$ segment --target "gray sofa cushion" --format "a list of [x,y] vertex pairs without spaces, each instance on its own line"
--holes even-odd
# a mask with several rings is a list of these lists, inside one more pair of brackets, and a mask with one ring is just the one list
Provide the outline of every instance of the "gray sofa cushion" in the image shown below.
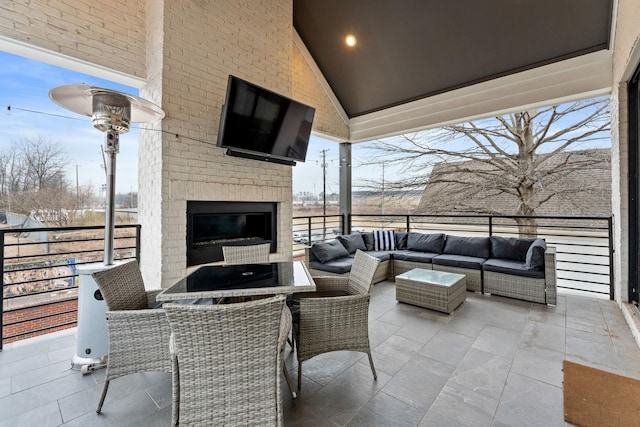
[[437,253],[441,253],[445,239],[445,235],[441,233],[426,234],[424,233],[410,232],[407,241],[407,249],[415,251]]
[[526,268],[524,263],[515,260],[495,259],[488,259],[483,265],[483,270],[524,277],[537,278],[544,279],[544,270],[532,270]]
[[441,265],[462,268],[481,270],[483,264],[486,260],[486,258],[482,258],[462,255],[450,254],[441,254],[433,257],[432,262],[435,265]]
[[406,232],[397,232],[395,233],[396,241],[396,250],[402,250],[407,249],[407,243],[408,233]]
[[520,261],[525,263],[528,249],[535,239],[531,238],[518,238],[512,237],[490,236],[491,248],[491,258]]
[[372,232],[365,232],[367,233],[362,233],[363,240],[365,244],[366,248],[367,252],[368,251],[374,250],[374,233]]
[[350,272],[353,262],[353,258],[347,257],[324,263],[324,264],[317,261],[311,261],[308,266],[312,269],[318,270],[325,271],[338,274],[342,274]]
[[361,234],[359,233],[353,233],[353,234],[337,236],[337,240],[339,240],[345,248],[349,254],[353,254],[359,249],[365,251],[367,250],[365,243]]
[[418,262],[431,263],[434,256],[438,255],[440,254],[431,252],[422,252],[407,250],[396,250],[393,254],[393,260],[401,260],[414,262]]
[[490,258],[490,241],[489,237],[467,237],[447,235],[442,253],[452,255],[460,255],[487,259]]
[[544,239],[536,239],[530,246],[527,252],[526,257],[525,264],[525,268],[529,270],[543,270],[544,266],[544,253],[546,250],[546,243]]
[[349,254],[343,245],[337,240],[331,240],[333,241],[315,243],[311,246],[311,250],[316,258],[320,263],[324,263],[344,257],[348,257]]

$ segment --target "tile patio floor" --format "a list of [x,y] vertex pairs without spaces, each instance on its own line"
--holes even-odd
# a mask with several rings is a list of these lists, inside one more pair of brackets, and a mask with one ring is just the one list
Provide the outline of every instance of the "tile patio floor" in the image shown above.
[[[365,354],[340,352],[319,356],[303,364],[303,387],[299,398],[293,401],[285,388],[285,426],[563,426],[562,361],[566,359],[640,379],[640,353],[615,302],[562,293],[556,308],[504,298],[468,293],[466,302],[451,315],[395,302],[394,283],[383,282],[374,286],[370,310],[371,344],[379,380],[373,380]],[[84,376],[70,369],[70,361],[75,351],[75,329],[4,347],[0,355],[0,426],[170,426],[171,383],[169,374],[155,373],[138,374],[113,380],[101,416],[94,411],[103,386],[104,370]],[[294,383],[297,370],[293,354],[287,349],[287,361]]]

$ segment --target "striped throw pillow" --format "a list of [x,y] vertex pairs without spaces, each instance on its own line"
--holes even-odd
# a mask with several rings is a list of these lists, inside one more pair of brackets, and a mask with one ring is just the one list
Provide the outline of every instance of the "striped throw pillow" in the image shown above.
[[374,233],[374,250],[395,250],[395,244],[396,246],[395,237],[395,232],[391,230],[386,231],[384,230],[375,230]]

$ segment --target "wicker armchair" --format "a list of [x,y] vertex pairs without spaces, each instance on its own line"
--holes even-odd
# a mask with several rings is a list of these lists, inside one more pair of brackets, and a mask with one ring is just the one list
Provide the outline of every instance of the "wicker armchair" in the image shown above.
[[106,303],[107,309],[106,313],[109,341],[109,349],[104,388],[96,413],[100,413],[107,393],[110,381],[121,376],[144,371],[156,371],[171,372],[171,361],[169,349],[170,328],[163,309],[149,309],[156,304],[155,297],[159,291],[146,291],[137,261],[133,260],[92,274]]
[[371,286],[380,260],[357,250],[349,277],[328,276],[324,277],[314,277],[317,289],[315,293],[295,295],[294,307],[299,304],[299,312],[294,308],[294,334],[297,347],[298,369],[298,389],[301,389],[302,371],[302,362],[322,353],[343,350],[357,351],[367,353],[374,379],[377,377],[371,354],[368,330],[368,312]]
[[269,258],[271,243],[263,243],[263,244],[235,246],[222,246],[224,261],[227,265],[239,264],[262,263],[269,263]]
[[280,371],[283,361],[281,351],[288,333],[286,329],[285,296],[277,296],[243,303],[210,306],[165,304],[164,309],[172,329],[173,395],[173,425],[282,425],[282,401]]

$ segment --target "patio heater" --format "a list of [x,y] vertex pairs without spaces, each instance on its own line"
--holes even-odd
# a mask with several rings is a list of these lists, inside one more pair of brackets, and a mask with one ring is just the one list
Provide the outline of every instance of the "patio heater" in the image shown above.
[[114,265],[115,174],[116,166],[116,156],[119,151],[119,135],[128,132],[132,122],[154,122],[162,119],[165,115],[161,108],[146,100],[136,96],[109,89],[81,84],[71,84],[55,87],[48,93],[52,101],[66,109],[79,114],[92,117],[94,127],[105,134],[105,144],[107,179],[106,188],[104,248],[104,260],[103,265],[90,264],[79,266],[77,270],[79,279],[78,310],[77,352],[72,361],[72,367],[81,369],[83,373],[106,366],[106,356],[108,352],[108,339],[105,316],[106,305],[91,274]]

